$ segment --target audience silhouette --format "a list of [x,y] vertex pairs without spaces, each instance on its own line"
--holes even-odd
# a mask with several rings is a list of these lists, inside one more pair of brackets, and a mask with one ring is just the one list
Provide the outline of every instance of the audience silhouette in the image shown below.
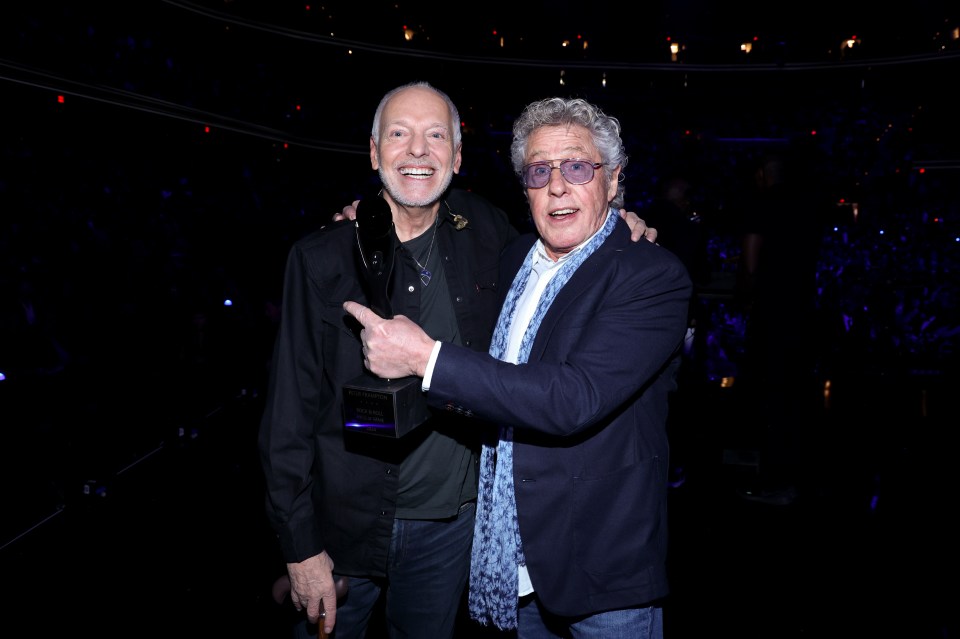
[[754,169],[754,188],[748,192],[741,218],[741,251],[736,294],[746,316],[744,352],[738,383],[743,394],[742,416],[757,436],[759,450],[758,483],[743,490],[744,498],[787,506],[797,498],[800,467],[809,450],[808,435],[814,424],[817,401],[816,353],[820,343],[816,314],[817,268],[827,207],[822,197],[822,189],[810,167],[811,158],[805,156],[806,149],[795,147],[762,153]]

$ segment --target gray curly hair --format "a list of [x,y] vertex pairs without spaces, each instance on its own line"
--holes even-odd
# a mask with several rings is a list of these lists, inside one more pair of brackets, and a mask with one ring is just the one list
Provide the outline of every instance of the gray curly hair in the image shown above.
[[[529,136],[542,127],[553,126],[580,125],[591,133],[593,140],[601,155],[603,178],[609,183],[617,166],[621,167],[621,178],[628,159],[620,134],[621,127],[618,119],[607,115],[598,107],[582,99],[554,97],[530,103],[513,124],[513,138],[511,146],[511,160],[515,174],[520,177],[525,161]],[[624,187],[621,181],[617,188],[617,193],[609,204],[615,208],[622,208],[624,203]]]

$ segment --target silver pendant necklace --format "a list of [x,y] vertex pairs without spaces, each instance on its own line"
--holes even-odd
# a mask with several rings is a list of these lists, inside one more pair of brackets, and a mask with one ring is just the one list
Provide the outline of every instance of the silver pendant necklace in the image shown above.
[[426,267],[429,261],[435,243],[438,225],[439,225],[439,213],[438,213],[435,221],[434,230],[426,256],[422,264],[411,251],[410,255],[420,269],[419,277],[424,287],[426,287],[431,280],[432,274]]

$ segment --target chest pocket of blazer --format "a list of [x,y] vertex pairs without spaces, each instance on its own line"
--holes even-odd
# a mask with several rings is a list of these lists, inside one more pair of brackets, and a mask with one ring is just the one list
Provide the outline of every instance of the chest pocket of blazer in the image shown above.
[[[577,337],[587,331],[595,330],[596,322],[596,314],[593,308],[585,309],[579,309],[574,304],[574,308],[565,310],[554,308],[549,310],[541,326],[541,334],[544,326],[551,326],[550,333],[551,341],[560,338],[561,343],[568,343],[575,344],[581,340]],[[551,313],[561,310],[560,321],[552,321]]]
[[[540,345],[549,352],[549,358],[565,359],[581,349],[584,342],[585,337],[596,330],[595,311],[594,307],[580,308],[575,302],[572,309],[559,309],[552,306],[540,326],[534,346],[535,353],[541,349]],[[560,321],[554,321],[552,317],[559,317]],[[559,315],[551,315],[559,310]]]

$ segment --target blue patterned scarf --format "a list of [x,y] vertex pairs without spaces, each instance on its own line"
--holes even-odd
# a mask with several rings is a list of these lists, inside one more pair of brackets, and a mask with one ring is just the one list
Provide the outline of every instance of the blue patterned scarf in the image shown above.
[[[479,495],[472,552],[469,592],[469,609],[471,617],[483,625],[494,625],[503,631],[517,628],[518,588],[518,567],[525,564],[519,533],[514,489],[512,448],[513,426],[502,425],[495,445],[484,444],[481,451]],[[526,363],[541,321],[557,294],[577,269],[610,235],[620,216],[616,210],[610,209],[605,225],[589,242],[567,259],[545,289],[523,337],[517,363]],[[505,357],[512,323],[516,314],[517,306],[529,279],[536,249],[535,244],[528,253],[520,270],[514,279],[498,319],[489,353],[502,361]]]

